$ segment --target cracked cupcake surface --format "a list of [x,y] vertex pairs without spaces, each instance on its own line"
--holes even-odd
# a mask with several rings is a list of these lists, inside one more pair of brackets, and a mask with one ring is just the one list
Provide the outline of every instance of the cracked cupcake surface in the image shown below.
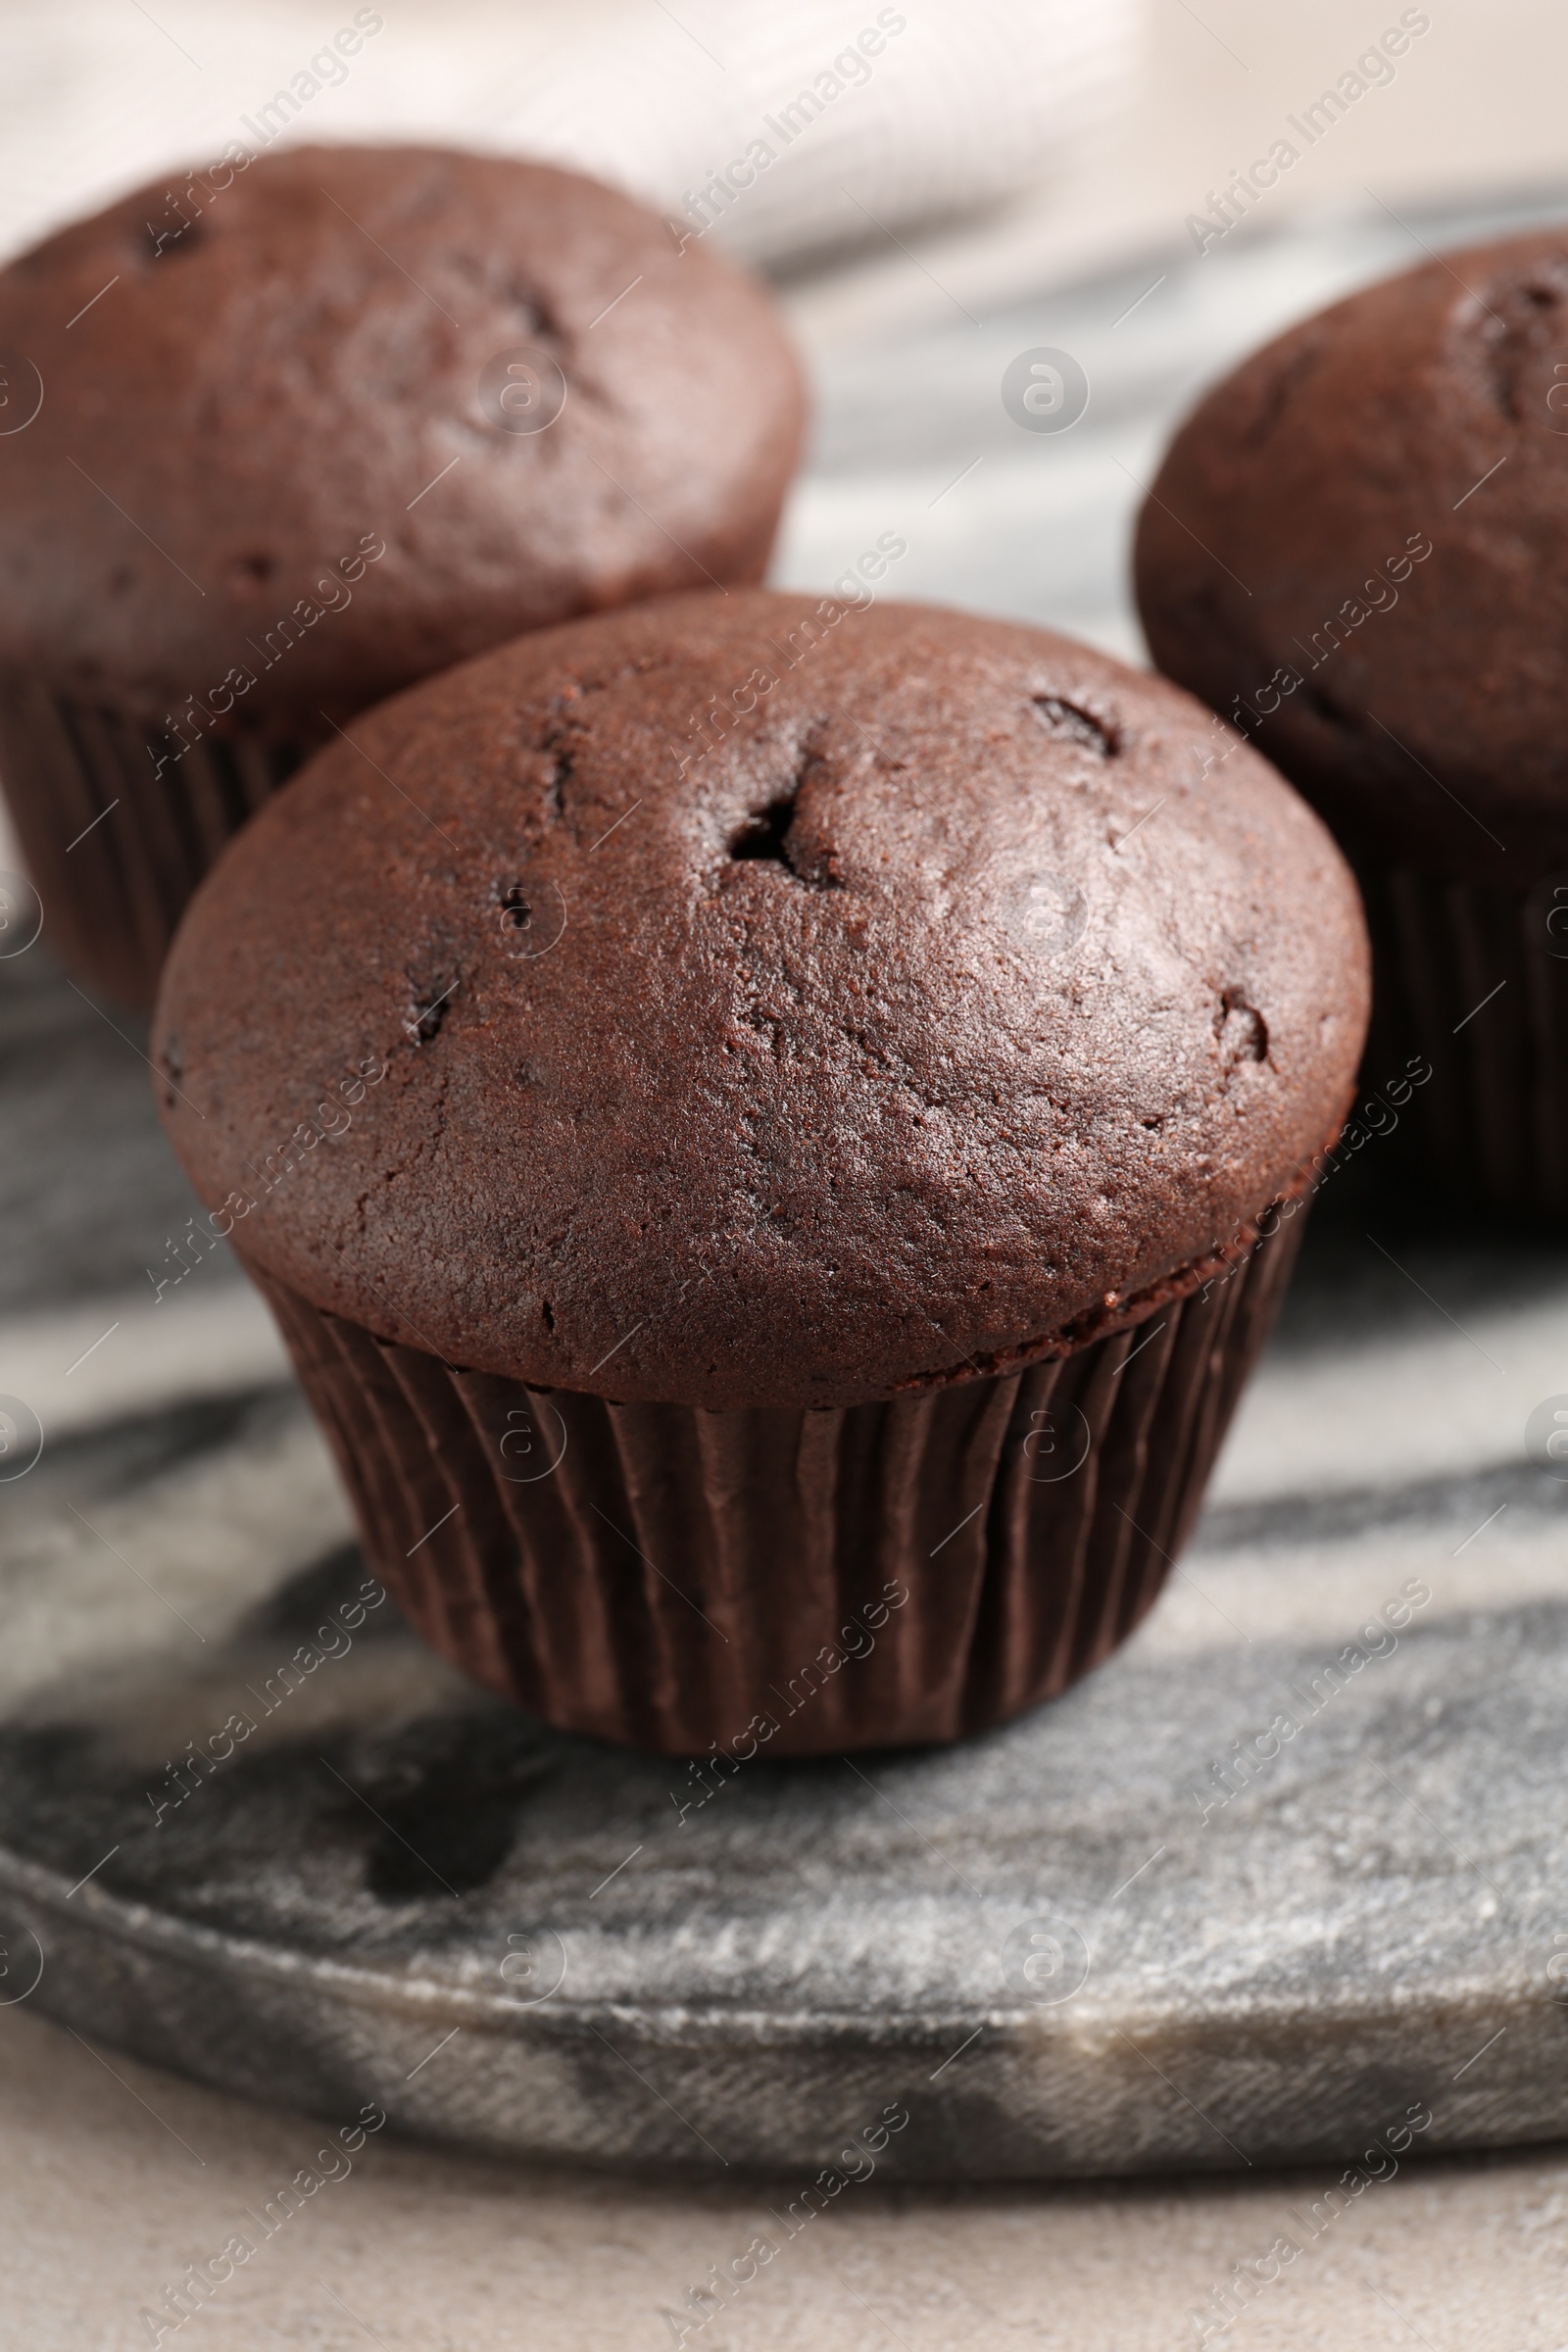
[[[312,1306],[453,1365],[547,1387],[716,1408],[856,1405],[1056,1353],[1234,1256],[1334,1131],[1352,1084],[1366,1019],[1366,948],[1353,884],[1325,828],[1266,763],[1175,688],[1053,634],[935,610],[751,591],[686,596],[531,635],[414,689],[364,717],[263,809],[195,897],[166,970],[155,1049],[165,1121],[206,1206],[225,1215],[246,1260]],[[342,1119],[316,1110],[375,1070]]]

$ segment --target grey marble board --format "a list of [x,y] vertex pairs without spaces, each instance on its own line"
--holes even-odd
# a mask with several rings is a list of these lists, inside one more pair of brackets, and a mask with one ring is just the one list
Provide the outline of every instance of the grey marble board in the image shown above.
[[[965,1746],[710,1774],[561,1736],[484,1699],[421,1649],[385,1602],[368,1609],[341,1495],[261,1310],[220,1249],[157,1296],[190,1204],[156,1134],[137,1029],[91,1006],[49,967],[46,942],[0,967],[0,1390],[38,1417],[43,1448],[24,1477],[0,1477],[0,2002],[27,2000],[89,2036],[211,2082],[342,2119],[374,2099],[398,2129],[498,2152],[808,2179],[871,2143],[884,2173],[967,2179],[1228,2167],[1539,2139],[1568,2132],[1568,1832],[1561,1727],[1568,1712],[1568,1487],[1528,1450],[1531,1414],[1568,1393],[1568,1242],[1432,1201],[1399,1137],[1377,1141],[1323,1192],[1279,1336],[1245,1404],[1196,1542],[1148,1624],[1109,1666],[1055,1706]],[[991,453],[1060,532],[1000,531],[995,508],[935,507],[948,540],[910,538],[909,589],[1067,621],[1131,644],[1112,559],[1133,503],[1113,456],[1137,472],[1190,386],[1282,316],[1403,258],[1389,227],[1341,222],[1185,270],[1115,330],[1139,272],[986,326],[987,401],[1006,344],[1081,344],[1096,392],[1080,446]],[[951,415],[942,447],[1001,424],[964,390],[977,364],[960,330],[827,365],[818,458],[796,509],[785,567],[808,578],[835,571],[830,538],[921,487],[927,425],[872,414],[913,352]],[[1420,222],[1433,242],[1493,222]]]
[[[887,2113],[907,2117],[882,2164],[909,2175],[994,2176],[1231,2166],[1353,2153],[1418,2109],[1426,2146],[1467,2146],[1568,2131],[1568,2015],[1552,1957],[1568,1949],[1561,1725],[1568,1695],[1568,1597],[1435,1612],[1431,1599],[1391,1638],[1268,1636],[1269,1525],[1254,1510],[1213,1527],[1191,1570],[1238,1636],[1142,1642],[1060,1705],[947,1753],[771,1766],[759,1757],[694,1803],[702,1776],[557,1735],[470,1694],[419,1650],[384,1603],[350,1632],[334,1608],[363,1591],[362,1564],[336,1551],[200,1646],[171,1620],[170,1639],[134,1661],[14,1695],[0,1733],[0,1923],[13,1997],[41,1970],[32,1998],[79,2029],[211,2082],[331,2115],[384,2107],[394,2126],[489,2149],[609,2162],[804,2172]],[[1427,1497],[1401,1536],[1451,1553],[1449,1536],[1499,1498],[1555,1548],[1561,1499],[1533,1493],[1539,1472]],[[164,1434],[219,1457],[266,1433],[305,1436],[292,1398],[237,1400],[228,1414]],[[230,1757],[203,1771],[190,1761],[237,1712],[258,1726]],[[1320,1511],[1314,1543],[1365,1549],[1360,1512]],[[1298,1718],[1296,1735],[1244,1778],[1235,1745]],[[283,1665],[310,1643],[323,1657],[296,1688]]]

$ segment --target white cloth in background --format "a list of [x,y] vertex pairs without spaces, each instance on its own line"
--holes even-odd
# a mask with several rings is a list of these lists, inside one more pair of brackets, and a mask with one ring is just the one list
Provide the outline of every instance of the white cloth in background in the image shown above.
[[122,0],[12,0],[0,16],[0,250],[11,252],[140,179],[217,157],[226,142],[416,137],[550,157],[613,181],[753,262],[778,266],[971,209],[1065,172],[1131,96],[1141,0],[387,0],[379,9],[285,0],[156,0],[151,14]]
[[935,6],[878,7],[865,0],[810,0],[782,9],[775,0],[681,0],[682,32],[651,23],[648,0],[612,0],[612,5],[573,12],[552,57],[552,74],[524,77],[492,120],[507,144],[574,161],[625,184],[752,260],[775,263],[969,209],[1066,168],[1128,92],[1135,47],[1133,0],[945,0]]

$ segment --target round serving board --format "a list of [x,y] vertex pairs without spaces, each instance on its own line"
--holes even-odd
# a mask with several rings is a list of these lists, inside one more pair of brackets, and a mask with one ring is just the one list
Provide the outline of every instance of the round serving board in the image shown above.
[[[78,1612],[71,1670],[12,1684],[0,1729],[0,1910],[9,1990],[90,2034],[211,2082],[336,2116],[373,2098],[397,2127],[488,2149],[623,2163],[812,2171],[886,2113],[908,2117],[879,2160],[908,2175],[1027,2175],[1245,2165],[1342,2154],[1422,2111],[1428,2148],[1568,2132],[1567,1874],[1561,1733],[1568,1692],[1561,1487],[1526,1462],[1375,1494],[1259,1496],[1219,1505],[1153,1621],[1114,1662],[1059,1703],[957,1749],[704,1770],[558,1735],[474,1693],[421,1649],[348,1546],[266,1584],[268,1493],[323,1485],[317,1438],[293,1396],[277,1390],[98,1433],[33,1475],[71,1485],[80,1540],[55,1558],[52,1606]],[[183,1506],[251,1521],[252,1555],[200,1635],[188,1518],[176,1562],[157,1550]],[[146,1603],[134,1651],[110,1621],[94,1639],[94,1592],[121,1561],[173,1604]],[[1288,1357],[1262,1394],[1264,1416],[1290,1412]]]

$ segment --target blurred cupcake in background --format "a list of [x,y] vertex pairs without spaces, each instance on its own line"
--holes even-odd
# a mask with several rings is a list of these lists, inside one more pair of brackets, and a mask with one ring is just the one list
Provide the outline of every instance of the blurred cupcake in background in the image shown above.
[[[368,1556],[427,1641],[489,1687],[562,1726],[675,1753],[767,1742],[775,1755],[953,1739],[1017,1715],[1103,1659],[1147,1612],[1195,1520],[1210,1466],[1287,1281],[1313,1159],[1337,1135],[1365,1031],[1365,941],[1350,876],[1318,819],[1250,749],[1204,774],[1205,713],[1178,690],[1045,631],[884,604],[847,582],[820,600],[752,590],[673,599],[527,637],[396,698],[320,755],[235,841],[189,908],[164,976],[155,1045],[165,1124],[200,1196],[270,1300],[353,1495]],[[867,550],[862,580],[882,580],[896,554]]]
[[1344,300],[1260,350],[1208,395],[1174,439],[1139,522],[1135,568],[1143,621],[1156,663],[1257,744],[1318,808],[1349,857],[1363,891],[1374,949],[1374,1012],[1368,1085],[1412,1066],[1431,1078],[1405,1100],[1406,1133],[1419,1140],[1421,1174],[1525,1213],[1568,1219],[1568,232],[1553,229],[1452,255]]
[[46,935],[80,974],[126,1004],[149,1008],[169,938],[190,894],[228,839],[307,755],[392,690],[526,629],[672,589],[760,579],[802,439],[802,381],[767,293],[703,245],[684,251],[661,220],[611,188],[550,167],[423,148],[302,148],[252,158],[240,144],[178,194],[158,182],[52,238],[0,272],[0,337],[16,385],[38,394],[25,427],[0,436],[0,775],[45,912]]

